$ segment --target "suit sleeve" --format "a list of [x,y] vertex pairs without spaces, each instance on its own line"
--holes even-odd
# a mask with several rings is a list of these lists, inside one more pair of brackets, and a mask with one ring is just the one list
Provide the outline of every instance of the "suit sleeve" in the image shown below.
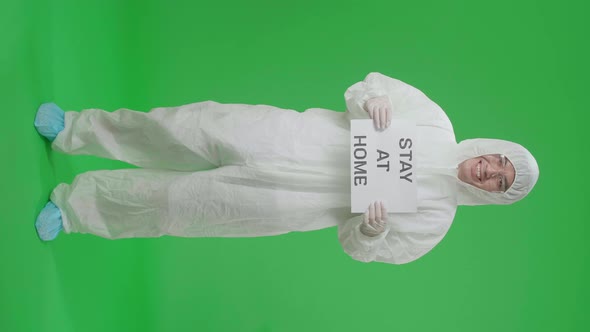
[[370,118],[368,114],[364,109],[364,105],[366,101],[372,98],[386,95],[386,93],[382,86],[377,79],[376,73],[372,73],[367,76],[365,80],[357,83],[348,88],[345,93],[345,99],[347,107],[347,111],[349,119],[368,119]]
[[399,80],[374,72],[367,75],[364,81],[358,82],[346,90],[345,95],[348,117],[350,119],[368,119],[369,115],[363,108],[366,101],[371,98],[382,96],[387,96],[392,105],[393,119],[406,119],[411,120],[418,125],[429,125],[439,127],[452,133],[452,126],[448,118],[442,109],[419,90],[410,85]]
[[360,232],[360,225],[364,219],[362,215],[354,217],[339,225],[338,236],[344,251],[354,259],[363,262],[381,262],[393,264],[404,264],[415,260],[426,254],[442,240],[449,228],[455,212],[440,210],[425,210],[419,213],[409,214],[388,214],[388,226],[383,233],[375,237],[366,236]]

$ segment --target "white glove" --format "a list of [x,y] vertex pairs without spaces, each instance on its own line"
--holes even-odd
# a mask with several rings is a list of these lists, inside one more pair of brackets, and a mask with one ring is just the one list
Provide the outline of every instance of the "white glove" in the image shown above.
[[367,111],[371,119],[373,119],[375,127],[378,129],[385,129],[390,125],[392,116],[392,106],[388,96],[382,96],[369,99],[365,102],[364,107],[365,111]]
[[360,226],[360,231],[365,235],[370,237],[374,237],[384,232],[386,228],[387,224],[387,212],[382,202],[376,202],[370,204],[368,211],[364,215],[364,220]]

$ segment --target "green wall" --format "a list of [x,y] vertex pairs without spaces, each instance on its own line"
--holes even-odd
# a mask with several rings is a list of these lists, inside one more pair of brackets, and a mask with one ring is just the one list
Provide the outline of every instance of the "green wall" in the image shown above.
[[[0,331],[8,331],[465,331],[589,331],[589,267],[588,149],[585,128],[590,119],[587,100],[589,9],[586,1],[367,1],[219,1],[3,0],[0,4],[1,173],[0,198]],[[35,131],[32,124],[37,106],[50,100],[71,111],[93,107],[114,110],[122,107],[145,111],[158,106],[170,106],[211,99],[221,102],[259,103],[300,110],[318,107],[344,111],[343,93],[348,86],[363,79],[369,71],[377,71],[417,86],[446,111],[455,127],[457,138],[488,137],[517,141],[533,151],[542,172],[534,193],[513,206],[462,207],[444,241],[425,257],[409,265],[365,264],[352,260],[341,249],[334,229],[256,239],[134,239],[113,241],[87,235],[60,235],[55,242],[41,243],[32,225],[54,186],[88,170],[131,167],[120,162],[54,153]]]

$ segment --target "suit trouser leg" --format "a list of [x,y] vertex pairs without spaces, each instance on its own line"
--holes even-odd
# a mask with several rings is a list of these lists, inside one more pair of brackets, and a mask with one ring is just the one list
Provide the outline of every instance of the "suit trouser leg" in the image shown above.
[[332,208],[343,213],[349,208],[337,208],[344,201],[339,195],[328,192],[305,191],[295,183],[290,185],[262,170],[244,166],[224,166],[216,169],[196,172],[138,169],[111,170],[86,172],[77,176],[72,184],[60,184],[53,191],[51,199],[62,211],[63,225],[66,233],[88,233],[111,239],[134,237],[158,237],[164,235],[191,237],[243,237],[276,235],[294,231],[303,231],[327,227],[335,224],[337,219],[328,221]]
[[[314,164],[314,159],[306,158],[311,150],[323,155],[333,144],[321,129],[330,122],[307,121],[317,117],[312,113],[304,114],[263,105],[218,104],[211,101],[175,107],[154,109],[148,113],[123,110],[110,113],[98,109],[66,113],[66,126],[53,143],[53,149],[72,154],[88,154],[125,161],[147,169],[90,172],[79,175],[71,185],[61,184],[54,191],[51,199],[62,210],[65,232],[90,233],[108,238],[161,236],[166,234],[180,236],[253,236],[274,235],[296,230],[309,230],[332,225],[332,220],[325,219],[327,209],[337,205],[342,199],[334,200],[330,194],[315,193],[308,188],[318,186],[316,179],[306,179],[311,175],[298,169],[295,173],[279,179],[258,169],[257,165],[275,165],[278,159],[284,163],[280,166],[270,168],[276,170]],[[292,175],[305,176],[303,180],[293,182]],[[299,144],[305,140],[311,141],[304,145]]]
[[221,104],[209,101],[174,107],[156,108],[147,113],[123,109],[112,112],[95,109],[90,109],[79,112],[65,112],[65,129],[58,134],[51,147],[62,153],[90,155],[124,161],[140,167],[186,171],[193,171],[210,169],[224,165],[242,164],[255,158],[260,162],[273,162],[272,153],[290,143],[276,142],[277,135],[296,121],[302,126],[302,115],[294,111],[263,105]]

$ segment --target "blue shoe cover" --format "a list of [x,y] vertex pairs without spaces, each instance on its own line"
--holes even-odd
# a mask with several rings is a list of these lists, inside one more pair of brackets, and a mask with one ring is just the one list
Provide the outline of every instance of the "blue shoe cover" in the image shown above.
[[60,132],[64,129],[65,123],[65,114],[63,110],[58,106],[54,103],[43,103],[39,108],[35,118],[34,124],[36,128],[39,133],[50,141],[54,140],[58,134]]
[[37,218],[35,225],[39,236],[43,241],[50,241],[56,238],[62,229],[62,220],[61,213],[58,207],[52,202],[48,202],[41,212]]

